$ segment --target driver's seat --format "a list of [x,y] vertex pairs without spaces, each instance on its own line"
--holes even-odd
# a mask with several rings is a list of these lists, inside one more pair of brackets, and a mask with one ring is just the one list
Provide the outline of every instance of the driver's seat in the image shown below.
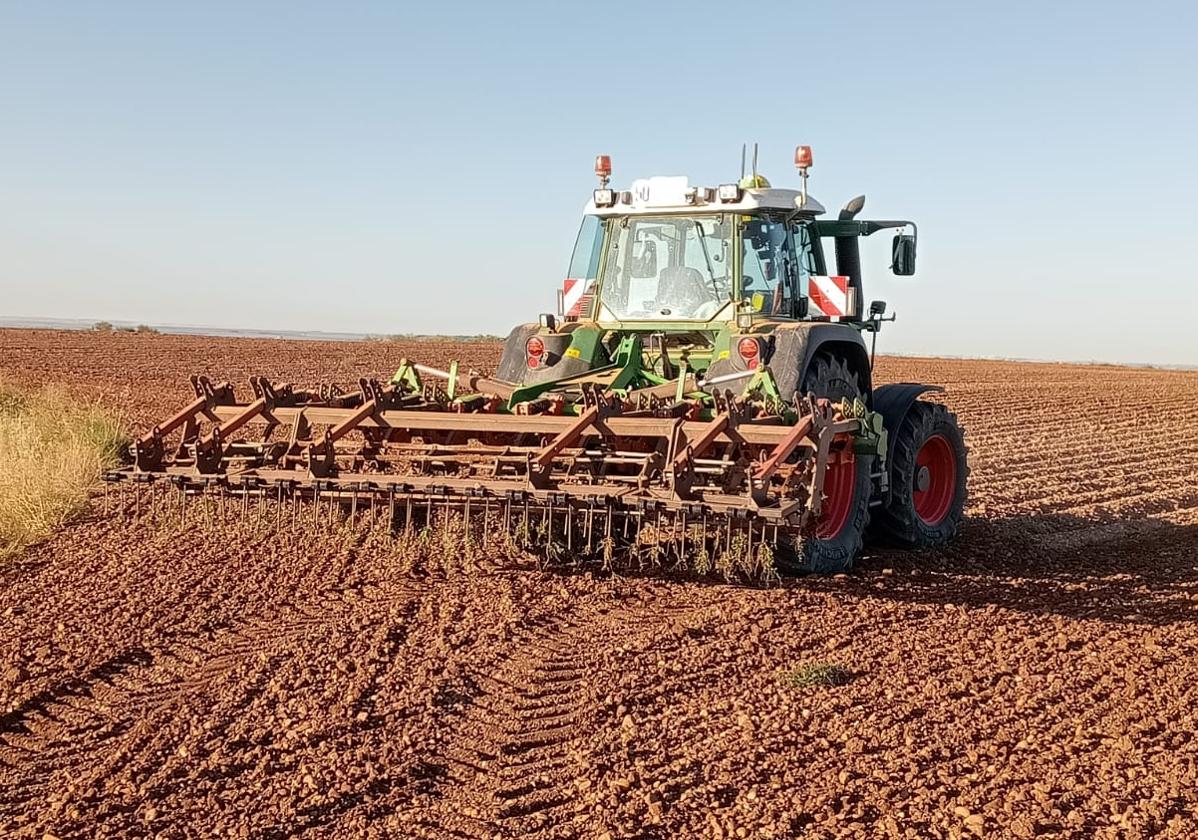
[[658,294],[658,299],[660,303],[689,304],[692,308],[711,297],[704,283],[702,275],[697,269],[683,266],[675,266],[664,269],[661,273]]

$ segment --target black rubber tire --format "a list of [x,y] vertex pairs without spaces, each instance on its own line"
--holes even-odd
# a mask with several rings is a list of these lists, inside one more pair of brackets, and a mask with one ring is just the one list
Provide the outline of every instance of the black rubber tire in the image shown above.
[[[834,538],[820,540],[812,535],[806,536],[797,547],[791,546],[782,552],[782,568],[787,571],[823,574],[834,574],[848,571],[861,551],[870,519],[870,502],[873,489],[871,475],[874,462],[873,456],[858,454],[856,458],[856,477],[851,511],[844,527]],[[843,359],[827,353],[819,353],[814,356],[803,377],[800,393],[828,399],[838,402],[844,399],[852,400],[863,397],[858,377]]]
[[849,571],[862,549],[865,535],[870,519],[870,502],[873,486],[871,475],[874,459],[873,455],[856,455],[856,477],[852,510],[845,525],[834,538],[819,539],[812,535],[805,536],[797,547],[791,545],[781,551],[780,568],[788,572],[824,574],[835,574]]
[[[963,432],[954,414],[941,404],[917,400],[912,405],[896,433],[891,436],[888,444],[891,461],[891,491],[888,503],[879,510],[874,519],[873,532],[887,542],[910,548],[924,548],[942,545],[955,537],[960,530],[967,493],[968,464]],[[913,493],[917,474],[916,457],[924,443],[934,435],[940,435],[947,441],[955,456],[956,484],[948,511],[937,524],[928,524],[916,513]]]
[[812,395],[838,402],[846,398],[850,400],[863,397],[858,376],[842,358],[821,351],[813,357],[804,374],[799,391],[801,395]]

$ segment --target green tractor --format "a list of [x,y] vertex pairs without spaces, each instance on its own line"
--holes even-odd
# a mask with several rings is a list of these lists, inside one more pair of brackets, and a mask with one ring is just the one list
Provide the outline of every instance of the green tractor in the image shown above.
[[744,383],[767,370],[783,401],[800,394],[834,402],[860,402],[881,418],[886,444],[876,452],[857,455],[852,479],[834,480],[814,541],[809,541],[806,566],[827,572],[849,568],[868,531],[887,542],[915,548],[942,545],[956,535],[962,520],[968,470],[962,428],[944,404],[919,399],[924,393],[944,390],[939,386],[908,383],[874,385],[872,352],[887,309],[885,301],[873,301],[865,313],[859,240],[882,230],[898,229],[891,242],[892,272],[900,276],[914,275],[917,235],[915,222],[859,219],[865,196],[852,198],[833,220],[806,191],[811,149],[800,145],[794,158],[802,179],[802,190],[774,188],[758,173],[715,187],[695,187],[684,177],[656,177],[635,181],[626,192],[609,188],[610,157],[598,156],[595,169],[601,184],[587,205],[556,314],[516,327],[508,336],[497,376],[535,393],[545,393],[609,370],[631,348],[636,357],[636,386],[662,385],[677,380],[681,371],[694,376],[698,388],[710,393],[732,382]]
[[856,197],[832,220],[806,190],[810,148],[798,147],[801,190],[776,189],[755,172],[735,183],[702,188],[676,176],[637,180],[624,192],[609,187],[610,159],[596,159],[600,184],[586,210],[558,311],[511,331],[495,376],[402,361],[389,382],[360,378],[356,390],[298,388],[251,376],[252,399],[239,401],[231,385],[192,376],[193,400],[133,443],[129,465],[105,476],[147,491],[156,505],[163,484],[179,493],[181,511],[190,497],[228,494],[297,508],[302,500],[384,511],[395,528],[429,528],[454,516],[487,539],[498,533],[519,534],[519,545],[578,562],[653,557],[658,562],[759,580],[783,570],[837,572],[850,568],[868,533],[910,547],[937,546],[960,529],[968,473],[962,430],[943,404],[919,399],[936,385],[873,383],[872,344],[885,318],[886,304],[875,300],[864,315],[859,239],[892,228],[892,271],[903,276],[914,273],[916,230],[911,222],[858,220],[865,199]]

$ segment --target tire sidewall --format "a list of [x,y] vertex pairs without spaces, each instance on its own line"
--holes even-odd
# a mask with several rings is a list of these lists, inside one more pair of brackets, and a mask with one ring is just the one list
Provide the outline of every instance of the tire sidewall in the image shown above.
[[863,544],[863,537],[869,522],[872,481],[871,476],[874,456],[866,454],[857,454],[854,459],[856,468],[852,511],[840,532],[832,538],[820,539],[811,534],[805,536],[799,549],[799,570],[820,574],[831,574],[848,571],[861,551]]
[[913,533],[904,541],[923,546],[944,544],[953,538],[960,530],[966,498],[968,469],[967,454],[962,431],[946,408],[940,404],[919,402],[915,404],[904,420],[900,434],[905,441],[910,440],[913,459],[927,440],[939,434],[946,440],[953,452],[956,472],[954,494],[947,513],[939,523],[929,524],[918,515],[915,509],[913,492],[916,473],[913,460],[911,468],[905,471],[894,471],[889,509],[901,508],[901,518],[909,522]]

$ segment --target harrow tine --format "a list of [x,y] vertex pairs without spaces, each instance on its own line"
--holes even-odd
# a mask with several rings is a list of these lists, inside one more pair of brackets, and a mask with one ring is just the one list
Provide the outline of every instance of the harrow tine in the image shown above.
[[566,509],[566,527],[567,551],[573,554],[573,507],[567,502]]

